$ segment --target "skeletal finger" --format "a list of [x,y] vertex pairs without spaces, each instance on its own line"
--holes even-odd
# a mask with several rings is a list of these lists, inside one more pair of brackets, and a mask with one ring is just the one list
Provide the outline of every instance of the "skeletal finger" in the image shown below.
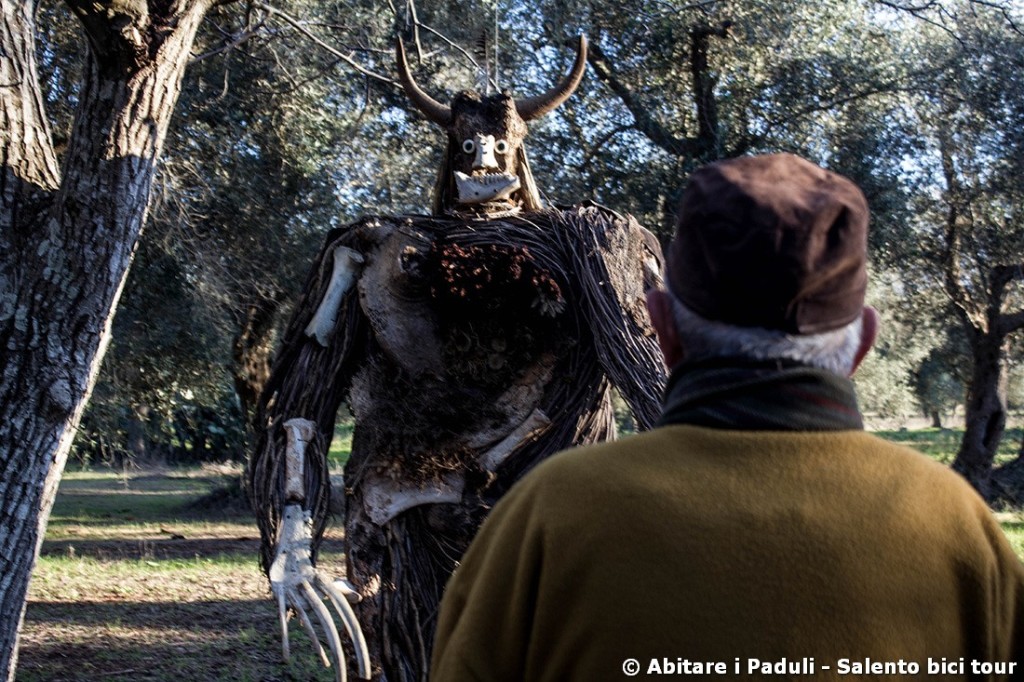
[[289,589],[289,600],[293,605],[301,623],[317,650],[322,663],[326,667],[330,667],[331,663],[324,649],[304,607],[302,605],[305,598],[293,589]]
[[281,634],[283,661],[288,664],[290,658],[290,653],[289,638],[287,622],[287,607],[284,590],[275,590],[277,596]]
[[362,596],[357,590],[354,585],[344,578],[338,578],[331,583],[335,589],[351,603],[358,603],[362,600]]
[[320,621],[337,664],[337,678],[339,682],[346,682],[347,673],[346,664],[339,634],[330,613],[320,598],[307,581],[303,580],[301,586],[307,599]]
[[365,679],[370,679],[370,662],[367,644],[356,615],[345,597],[336,587],[336,583],[325,580],[318,574],[316,578],[318,583],[327,594],[338,613],[353,644],[360,678]]

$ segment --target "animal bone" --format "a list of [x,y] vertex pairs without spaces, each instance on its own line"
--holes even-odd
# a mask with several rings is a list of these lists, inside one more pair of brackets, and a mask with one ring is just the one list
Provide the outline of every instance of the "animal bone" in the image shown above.
[[[324,604],[324,598],[329,601],[340,618],[353,645],[359,676],[363,679],[370,679],[370,663],[367,645],[357,618],[349,603],[355,592],[349,589],[339,589],[335,582],[325,579],[312,564],[311,555],[312,522],[310,513],[297,504],[287,504],[284,509],[277,541],[277,554],[269,572],[272,590],[277,598],[282,635],[282,653],[285,661],[289,661],[290,653],[287,621],[289,608],[295,612],[318,652],[325,665],[336,664],[336,682],[345,682],[347,675],[346,664],[339,634],[330,611]],[[328,657],[317,635],[309,611],[313,614],[328,641],[331,657]]]
[[[569,72],[559,83],[545,93],[514,102],[520,117],[527,121],[538,118],[555,109],[569,97],[579,84],[585,71],[588,44],[585,36],[579,35],[577,53],[573,64]],[[451,107],[439,103],[421,89],[416,83],[410,72],[402,40],[396,40],[396,61],[398,69],[399,79],[406,93],[413,102],[428,119],[442,126],[448,126],[452,117]]]
[[333,253],[333,269],[329,285],[321,302],[305,330],[306,335],[316,339],[321,346],[326,348],[335,326],[342,297],[352,286],[365,259],[359,252],[344,246],[338,246]]
[[533,411],[526,419],[500,442],[480,457],[481,466],[487,471],[492,472],[521,444],[538,436],[548,429],[551,425],[551,419],[539,408]]
[[521,187],[520,181],[517,176],[504,173],[491,173],[483,175],[470,176],[459,171],[455,171],[458,196],[458,201],[462,204],[475,204],[495,200],[505,199]]
[[436,313],[429,308],[426,290],[422,290],[419,263],[424,254],[428,252],[430,244],[425,235],[417,232],[397,231],[392,228],[374,236],[382,242],[373,252],[357,283],[361,306],[382,349],[396,362],[413,377],[436,374],[443,362],[437,327]]
[[531,418],[530,409],[541,400],[544,388],[551,379],[556,360],[552,354],[547,353],[531,366],[495,401],[505,417],[490,428],[480,429],[468,439],[467,446],[474,449],[493,448],[501,441],[507,438],[522,424]]
[[314,439],[317,427],[315,422],[301,418],[293,418],[283,424],[287,438],[285,468],[285,502],[305,502],[304,470],[305,452],[307,445]]
[[368,515],[375,524],[382,526],[403,512],[414,507],[425,504],[457,503],[461,500],[466,481],[461,474],[448,473],[438,480],[420,484],[399,481],[371,474],[366,477],[363,484],[365,489],[364,504]]

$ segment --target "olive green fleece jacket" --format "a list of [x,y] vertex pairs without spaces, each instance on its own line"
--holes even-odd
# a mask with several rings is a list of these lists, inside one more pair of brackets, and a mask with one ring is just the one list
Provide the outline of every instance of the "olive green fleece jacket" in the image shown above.
[[[958,475],[914,452],[860,431],[745,431],[671,425],[621,440],[560,453],[519,482],[493,510],[447,587],[441,610],[432,666],[431,681],[594,681],[628,679],[622,672],[625,659],[635,659],[643,680],[651,670],[696,670],[695,662],[724,662],[728,672],[703,679],[761,679],[760,669],[748,676],[750,661],[799,663],[808,674],[777,673],[766,679],[988,679],[971,675],[971,662],[1024,662],[1024,570],[984,503]],[[901,661],[920,665],[919,676],[840,676],[839,670]],[[964,657],[964,676],[925,676],[929,659],[957,662]]]

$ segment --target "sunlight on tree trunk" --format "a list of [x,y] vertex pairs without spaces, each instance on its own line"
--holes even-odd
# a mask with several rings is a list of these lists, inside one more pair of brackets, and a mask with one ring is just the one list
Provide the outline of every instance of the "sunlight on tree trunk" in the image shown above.
[[151,14],[145,3],[68,3],[81,20],[92,46],[72,135],[62,171],[58,172],[36,72],[34,3],[4,0],[0,48],[6,54],[1,79],[20,86],[0,88],[1,125],[9,133],[2,138],[3,178],[0,212],[1,277],[5,294],[0,311],[0,335],[8,355],[0,386],[0,653],[6,679],[14,679],[18,638],[30,573],[38,553],[71,442],[109,338],[110,323],[144,222],[153,176],[196,31],[209,3],[203,1],[178,4]]

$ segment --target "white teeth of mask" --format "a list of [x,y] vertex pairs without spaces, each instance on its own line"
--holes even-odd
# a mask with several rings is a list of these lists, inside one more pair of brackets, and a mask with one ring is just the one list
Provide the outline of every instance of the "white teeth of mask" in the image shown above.
[[470,176],[456,170],[455,174],[458,193],[458,201],[462,204],[474,204],[506,198],[513,192],[520,188],[520,182],[517,176],[501,173],[497,173],[475,176]]

